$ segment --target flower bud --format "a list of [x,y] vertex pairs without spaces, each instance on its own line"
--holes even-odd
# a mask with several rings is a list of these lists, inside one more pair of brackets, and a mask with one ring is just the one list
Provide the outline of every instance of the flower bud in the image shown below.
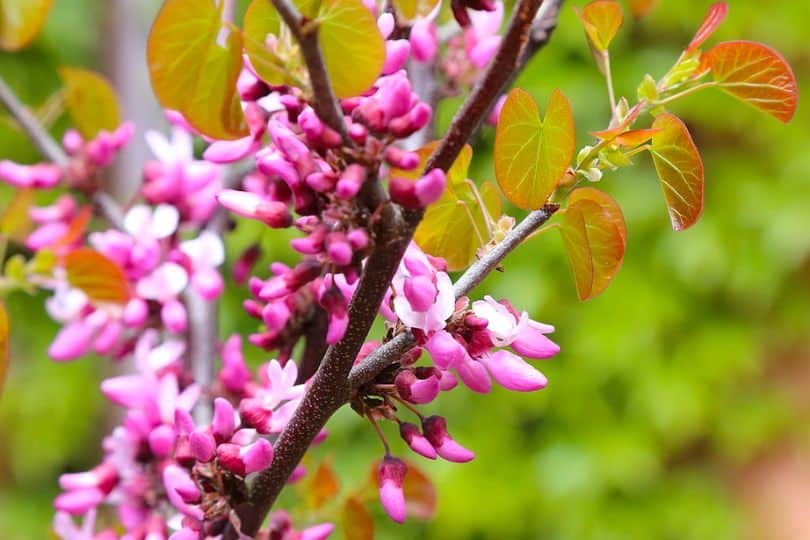
[[209,428],[197,428],[188,436],[188,440],[191,453],[198,462],[207,463],[213,460],[216,454],[216,442]]
[[403,487],[404,478],[407,471],[407,466],[402,460],[387,455],[382,461],[378,473],[378,480],[380,500],[387,514],[397,523],[403,523],[407,516]]
[[460,445],[452,439],[447,430],[445,417],[437,416],[431,416],[423,420],[423,431],[425,436],[430,442],[436,450],[439,456],[449,461],[461,463],[470,461],[476,457],[474,453]]
[[430,443],[422,434],[417,426],[411,423],[404,422],[400,424],[400,435],[412,450],[418,454],[429,459],[436,459],[437,455],[435,448]]
[[221,443],[230,440],[235,428],[235,412],[230,402],[223,398],[216,398],[214,402],[214,413],[211,428],[214,436],[217,441]]

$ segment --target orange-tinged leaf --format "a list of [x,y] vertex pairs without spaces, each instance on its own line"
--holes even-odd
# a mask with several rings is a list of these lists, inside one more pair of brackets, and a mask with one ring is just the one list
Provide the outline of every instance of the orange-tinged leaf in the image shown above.
[[106,256],[95,250],[84,247],[71,252],[65,258],[65,267],[68,281],[72,286],[81,290],[92,300],[96,301],[123,304],[130,298],[127,280],[121,268]]
[[576,12],[582,22],[589,40],[592,45],[598,50],[603,51],[607,49],[624,21],[621,8],[615,0],[597,0],[586,5],[582,10],[576,9]]
[[617,203],[608,195],[594,188],[586,187],[572,191],[567,207],[561,212],[562,220],[560,231],[573,274],[579,300],[586,300],[594,297],[604,291],[621,267],[626,243],[626,231],[623,215]]
[[196,130],[215,139],[236,139],[249,134],[236,89],[236,82],[242,66],[242,34],[234,30],[228,34],[224,48],[216,42],[222,25],[220,11],[211,0],[167,0],[159,12],[150,32],[147,47],[147,59],[153,90],[162,106],[179,111]]
[[8,314],[4,303],[0,301],[0,395],[2,395],[4,384],[8,373],[9,353],[9,323]]
[[632,14],[635,19],[640,19],[647,15],[654,6],[656,4],[656,0],[630,0],[629,4],[630,10]]
[[62,247],[69,247],[81,239],[85,233],[92,217],[92,208],[88,205],[81,209],[75,218],[71,222],[66,233],[51,246],[52,250],[57,250]]
[[433,518],[436,512],[437,498],[436,489],[432,481],[424,472],[411,462],[407,461],[407,472],[403,484],[403,489],[405,497],[407,510],[409,516],[424,520],[429,520]]
[[330,459],[321,462],[315,472],[308,480],[306,492],[306,496],[309,506],[316,509],[321,507],[335,496],[339,490],[338,480],[332,467]]
[[704,170],[701,158],[688,130],[682,121],[670,112],[657,116],[652,127],[662,130],[654,134],[650,151],[665,197],[671,220],[673,229],[682,231],[694,224],[701,215],[703,208],[704,184]]
[[613,139],[613,143],[626,147],[633,147],[643,143],[651,139],[659,130],[652,128],[640,129],[628,131],[619,135]]
[[786,123],[793,117],[797,106],[798,90],[795,75],[786,60],[776,51],[762,44],[748,41],[733,41],[718,44],[705,54],[713,77],[723,91],[765,112]]
[[60,77],[65,85],[67,109],[80,133],[87,139],[93,139],[101,130],[114,131],[121,122],[120,110],[116,94],[109,82],[101,75],[87,70],[69,67],[63,67],[59,69]]
[[728,6],[726,2],[717,2],[711,6],[704,20],[683,54],[688,55],[700,47],[701,44],[713,34],[726,17],[728,10]]
[[30,43],[41,31],[47,19],[48,14],[53,4],[53,0],[0,0],[0,49],[8,51],[15,51],[21,49]]
[[35,191],[30,188],[22,188],[16,190],[11,201],[5,209],[0,218],[0,235],[7,238],[22,242],[31,230],[33,225],[28,215],[29,208],[34,204],[35,198]]
[[550,97],[544,120],[540,120],[537,104],[528,92],[515,88],[509,94],[502,109],[497,127],[494,154],[494,162],[497,181],[506,198],[519,207],[530,210],[541,208],[563,177],[574,155],[575,138],[573,114],[569,102],[559,90],[554,90]]
[[344,538],[347,540],[374,540],[374,522],[366,506],[356,497],[350,497],[345,502],[343,508],[343,520]]

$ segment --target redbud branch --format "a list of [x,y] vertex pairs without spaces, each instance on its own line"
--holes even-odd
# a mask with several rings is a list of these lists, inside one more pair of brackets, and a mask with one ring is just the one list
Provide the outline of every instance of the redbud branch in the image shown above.
[[0,77],[0,101],[16,120],[43,156],[56,165],[64,167],[68,164],[69,158],[35,117],[20,101],[2,77]]
[[[535,231],[550,219],[554,213],[558,210],[558,206],[549,204],[528,214],[502,241],[497,244],[466,270],[453,286],[456,299],[466,295],[479,284],[499,265],[508,254],[524,241]],[[415,346],[416,342],[414,336],[408,331],[398,335],[371,353],[359,364],[353,367],[349,375],[349,382],[352,389],[356,389],[361,386],[370,382],[387,367],[397,361],[404,354]]]
[[[368,334],[386,292],[423,213],[419,211],[404,211],[404,224],[395,206],[389,203],[381,206],[381,219],[375,228],[375,247],[367,260],[356,291],[348,309],[350,323],[342,340],[329,348],[306,393],[289,423],[274,445],[275,452],[272,466],[258,474],[251,487],[250,501],[237,507],[244,534],[255,535],[290,475],[327,421],[350,397],[349,374],[355,359]],[[492,62],[455,118],[436,152],[430,157],[426,170],[437,168],[447,171],[459,153],[512,76],[512,72],[519,68],[520,54],[529,38],[529,30],[542,0],[521,0],[515,8],[505,36]],[[300,34],[300,27],[292,28],[301,20],[288,1],[272,0],[294,33]],[[365,182],[363,200],[385,199],[377,180]],[[237,538],[232,527],[224,535],[229,540]],[[394,339],[405,342],[407,338]]]
[[313,101],[312,105],[319,118],[342,136],[344,144],[350,147],[354,146],[353,141],[349,138],[341,108],[333,91],[320,48],[317,31],[303,31],[304,19],[290,0],[271,0],[276,9],[299,43],[308,71],[313,94]]

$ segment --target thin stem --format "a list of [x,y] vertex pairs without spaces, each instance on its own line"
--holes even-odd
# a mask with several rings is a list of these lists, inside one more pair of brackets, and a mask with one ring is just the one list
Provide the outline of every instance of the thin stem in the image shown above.
[[50,135],[42,126],[36,118],[20,101],[0,75],[0,101],[19,124],[40,152],[51,162],[61,167],[65,167],[69,161],[68,157]]
[[717,81],[707,81],[675,94],[669,96],[660,100],[655,101],[651,103],[651,106],[662,106],[697,92],[706,88],[717,86]]
[[320,119],[341,135],[346,146],[353,147],[354,143],[348,135],[343,115],[337,99],[333,91],[325,65],[319,43],[317,30],[313,30],[309,25],[304,28],[306,22],[293,4],[288,0],[271,0],[273,4],[300,45],[309,74],[313,95],[313,101],[312,106]]
[[611,68],[610,56],[608,50],[601,51],[605,73],[605,78],[609,99],[611,114],[611,125],[616,123],[616,101]]
[[390,456],[390,448],[388,443],[383,432],[378,423],[370,413],[367,413],[366,416],[369,421],[373,427],[376,433],[383,444],[386,456]]

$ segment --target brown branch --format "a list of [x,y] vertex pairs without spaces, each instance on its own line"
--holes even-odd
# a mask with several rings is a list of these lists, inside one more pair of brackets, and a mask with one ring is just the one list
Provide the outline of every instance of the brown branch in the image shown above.
[[[375,249],[368,258],[354,296],[349,307],[349,326],[343,339],[328,350],[309,388],[288,425],[275,443],[275,454],[272,466],[258,474],[251,487],[250,501],[237,507],[243,534],[255,535],[290,475],[327,421],[349,398],[351,389],[348,378],[353,363],[377,315],[381,302],[422,215],[421,211],[403,212],[404,224],[393,205],[383,203],[380,222],[375,229]],[[515,9],[506,34],[494,59],[468,100],[454,119],[449,130],[436,152],[430,159],[426,171],[435,168],[448,169],[508,81],[512,72],[519,67],[519,55],[529,37],[529,29],[542,0],[522,0]],[[283,0],[272,0],[291,28],[300,21],[289,3]],[[384,197],[377,181],[365,183],[377,193],[365,194],[371,199]],[[225,535],[226,539],[237,538],[231,527]]]
[[353,147],[354,143],[348,135],[343,115],[337,99],[333,91],[323,58],[318,39],[317,27],[305,27],[306,20],[289,0],[271,0],[276,9],[299,43],[308,71],[313,94],[313,108],[320,119],[342,136],[344,144],[349,147]]

